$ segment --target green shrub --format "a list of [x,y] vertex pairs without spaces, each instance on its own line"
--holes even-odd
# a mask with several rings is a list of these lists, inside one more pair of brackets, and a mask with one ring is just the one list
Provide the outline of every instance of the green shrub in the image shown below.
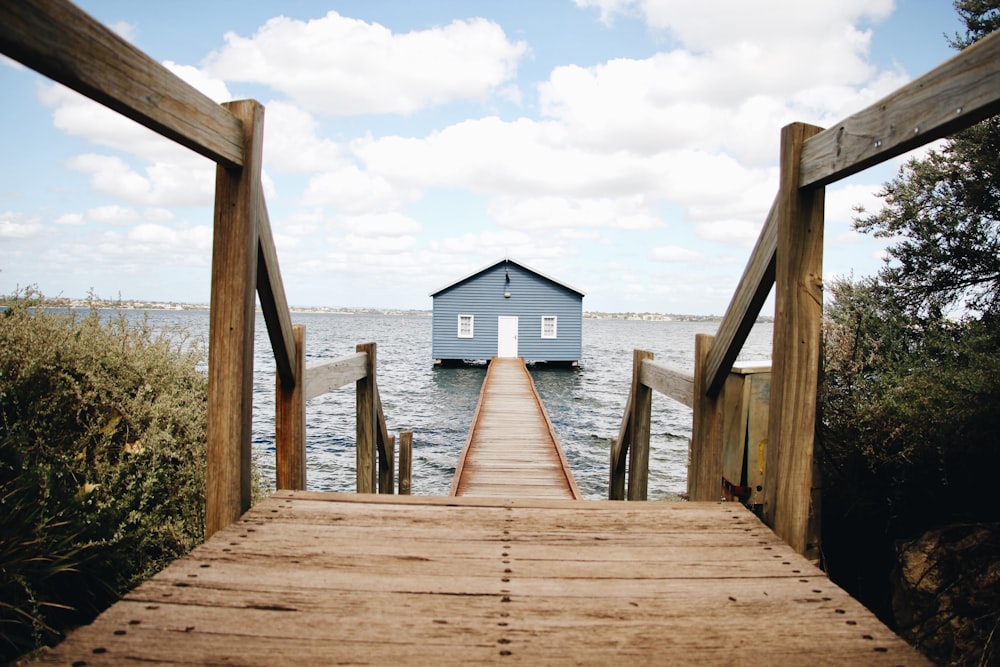
[[60,629],[89,619],[118,596],[203,540],[206,421],[206,383],[203,345],[184,337],[154,331],[145,320],[131,323],[123,313],[46,309],[44,298],[29,292],[15,295],[0,317],[0,620],[0,663],[38,644],[58,639]]

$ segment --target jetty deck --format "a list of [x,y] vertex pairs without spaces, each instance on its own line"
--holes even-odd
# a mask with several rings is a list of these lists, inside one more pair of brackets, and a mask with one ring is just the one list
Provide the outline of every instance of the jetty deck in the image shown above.
[[924,665],[927,661],[738,503],[567,501],[562,500],[385,496],[282,491],[276,493],[135,590],[87,626],[38,658],[39,664],[108,665],[142,663],[259,665],[402,664],[486,664],[607,665],[625,660],[639,664],[714,665]]
[[581,499],[581,495],[546,411],[522,358],[494,358],[490,363],[466,443],[459,458],[450,494],[454,496],[466,496]]

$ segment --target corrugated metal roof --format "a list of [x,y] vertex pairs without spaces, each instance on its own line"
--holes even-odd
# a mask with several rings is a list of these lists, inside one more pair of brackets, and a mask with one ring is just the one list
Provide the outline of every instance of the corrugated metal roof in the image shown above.
[[530,272],[580,295],[581,297],[586,296],[584,292],[562,281],[556,279],[523,263],[508,257],[505,257],[473,272],[436,290],[432,291],[429,296],[433,297],[448,289],[464,282],[501,264],[506,263],[514,264]]

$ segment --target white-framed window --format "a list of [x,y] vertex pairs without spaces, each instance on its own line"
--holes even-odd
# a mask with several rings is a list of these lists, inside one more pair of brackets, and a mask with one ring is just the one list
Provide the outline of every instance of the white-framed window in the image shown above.
[[541,321],[541,338],[546,339],[557,339],[557,316],[542,316]]
[[457,338],[474,338],[474,315],[468,314],[459,314],[457,322]]

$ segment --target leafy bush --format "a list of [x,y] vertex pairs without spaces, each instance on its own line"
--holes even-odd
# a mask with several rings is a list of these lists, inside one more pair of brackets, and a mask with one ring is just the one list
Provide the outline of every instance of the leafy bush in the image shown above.
[[0,619],[0,663],[38,644],[58,639],[60,629],[87,620],[127,590],[203,540],[206,421],[206,383],[203,346],[187,338],[153,331],[146,321],[130,322],[125,314],[46,309],[44,299],[31,291],[14,296],[0,317]]

